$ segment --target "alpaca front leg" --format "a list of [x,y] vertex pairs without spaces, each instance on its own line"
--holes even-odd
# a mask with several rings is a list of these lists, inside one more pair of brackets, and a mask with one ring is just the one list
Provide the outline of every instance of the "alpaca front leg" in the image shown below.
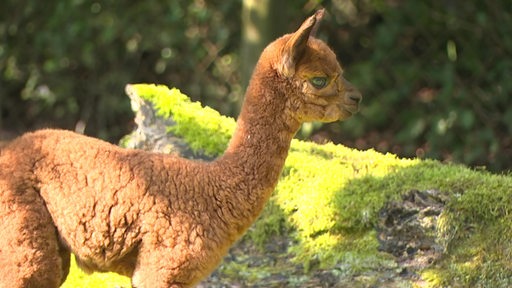
[[158,247],[152,248],[145,247],[140,250],[135,270],[132,277],[132,286],[135,288],[185,288],[193,286],[187,272],[186,265],[179,265],[183,263],[177,263],[176,259],[172,257],[172,251]]
[[182,288],[191,287],[191,285],[176,282],[173,276],[168,274],[164,275],[161,270],[160,272],[158,269],[148,268],[152,266],[145,266],[147,267],[137,269],[134,273],[132,279],[132,288],[147,288],[151,287],[160,288]]
[[18,193],[10,193],[4,182],[0,181],[0,288],[27,287],[59,287],[67,275],[69,268],[69,253],[63,249],[59,245],[56,229],[43,201],[37,192],[32,189]]

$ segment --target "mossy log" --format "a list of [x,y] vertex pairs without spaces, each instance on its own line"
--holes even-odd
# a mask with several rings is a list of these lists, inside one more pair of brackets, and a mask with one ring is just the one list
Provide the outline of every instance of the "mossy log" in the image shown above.
[[[294,140],[279,183],[262,215],[245,236],[231,251],[217,271],[201,285],[205,287],[224,287],[230,285],[257,287],[505,287],[512,285],[512,270],[509,265],[512,254],[512,176],[491,174],[483,169],[475,170],[461,165],[441,163],[433,160],[401,159],[391,154],[382,154],[373,150],[361,151],[330,143],[323,145]],[[135,111],[138,128],[122,140],[122,146],[179,154],[185,157],[209,160],[223,153],[235,127],[235,120],[221,115],[216,111],[192,101],[178,90],[156,85],[139,84],[126,86]]]

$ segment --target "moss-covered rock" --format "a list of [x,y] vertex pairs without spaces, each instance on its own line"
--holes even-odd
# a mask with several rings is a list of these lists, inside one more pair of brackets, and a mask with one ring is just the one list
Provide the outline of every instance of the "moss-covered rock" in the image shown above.
[[[483,170],[473,170],[460,165],[446,164],[431,160],[401,159],[391,154],[382,154],[372,150],[358,151],[340,145],[328,144],[322,145],[294,140],[280,181],[262,215],[203,287],[221,286],[227,283],[256,287],[499,287],[512,286],[512,234],[512,177],[508,175],[495,175]],[[196,153],[203,153],[211,157],[219,156],[227,145],[235,126],[235,121],[211,109],[192,102],[177,90],[162,86],[139,84],[128,88],[156,110],[157,117],[173,119],[166,131],[182,140]],[[411,261],[422,261],[421,265],[411,265]],[[416,231],[414,235],[396,235],[410,233]]]

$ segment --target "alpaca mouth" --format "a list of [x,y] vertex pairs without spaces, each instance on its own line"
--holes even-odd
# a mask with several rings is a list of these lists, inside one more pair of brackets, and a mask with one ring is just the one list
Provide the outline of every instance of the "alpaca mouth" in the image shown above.
[[343,103],[342,108],[351,114],[356,114],[359,110],[359,105],[357,104],[344,104]]

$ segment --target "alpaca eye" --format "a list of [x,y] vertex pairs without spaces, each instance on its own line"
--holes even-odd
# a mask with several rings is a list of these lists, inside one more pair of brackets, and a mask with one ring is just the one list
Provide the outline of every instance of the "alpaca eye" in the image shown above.
[[316,89],[320,89],[324,88],[327,84],[327,77],[312,77],[314,78],[310,78],[310,82]]

